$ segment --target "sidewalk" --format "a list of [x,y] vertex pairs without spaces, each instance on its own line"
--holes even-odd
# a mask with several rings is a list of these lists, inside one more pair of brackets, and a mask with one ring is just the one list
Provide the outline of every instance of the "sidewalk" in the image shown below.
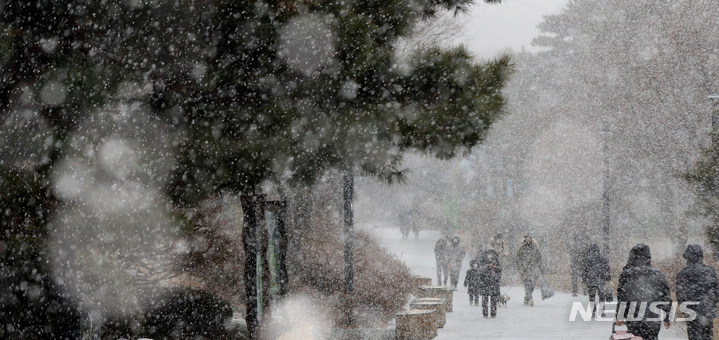
[[[501,292],[508,294],[511,298],[506,308],[499,307],[496,319],[483,319],[480,307],[469,306],[468,295],[465,287],[461,286],[470,259],[466,258],[462,270],[459,289],[455,291],[453,302],[455,312],[447,313],[447,322],[444,328],[439,329],[437,340],[474,339],[482,338],[501,339],[609,339],[612,323],[603,321],[583,321],[579,314],[574,322],[569,321],[572,303],[576,301],[585,302],[589,299],[585,296],[572,297],[569,293],[557,292],[552,298],[542,301],[538,286],[534,293],[535,307],[523,306],[524,288],[517,286],[513,287],[503,286]],[[411,268],[414,274],[431,278],[436,283],[436,272],[433,245],[440,236],[438,231],[422,231],[418,240],[402,240],[399,228],[368,228],[388,250],[394,253]],[[675,323],[668,329],[662,328],[659,338],[663,340],[687,339],[686,326],[682,323]]]

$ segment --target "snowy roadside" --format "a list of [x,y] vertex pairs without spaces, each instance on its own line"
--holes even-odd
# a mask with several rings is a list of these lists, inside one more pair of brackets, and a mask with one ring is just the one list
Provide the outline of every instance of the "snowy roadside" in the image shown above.
[[[496,319],[483,319],[480,307],[469,306],[466,288],[461,287],[455,292],[453,301],[454,312],[448,313],[446,325],[438,331],[438,340],[487,338],[498,339],[607,339],[611,332],[611,322],[601,321],[583,322],[579,316],[575,322],[568,321],[573,301],[586,302],[587,296],[572,297],[570,293],[558,292],[550,299],[542,301],[539,290],[535,290],[534,295],[535,307],[523,306],[524,289],[519,286],[509,287],[505,286],[500,289],[511,297],[506,308],[499,308]],[[363,228],[376,236],[383,246],[407,264],[414,274],[432,278],[434,284],[436,280],[436,273],[433,248],[435,242],[440,236],[439,231],[423,230],[418,239],[402,240],[399,228],[364,226]],[[662,328],[659,339],[686,339],[686,325],[674,323],[669,329]],[[463,282],[469,259],[465,258],[459,283]]]

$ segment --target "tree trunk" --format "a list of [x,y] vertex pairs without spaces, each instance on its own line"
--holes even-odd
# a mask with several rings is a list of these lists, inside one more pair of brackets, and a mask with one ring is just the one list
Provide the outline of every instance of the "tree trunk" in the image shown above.
[[279,298],[281,299],[285,297],[288,291],[289,278],[287,266],[288,240],[288,236],[286,223],[287,219],[287,201],[285,200],[278,205],[277,219],[278,223],[277,224],[279,240],[278,263]]
[[344,200],[344,229],[345,245],[344,249],[345,271],[345,281],[344,292],[349,293],[353,291],[354,272],[353,267],[353,198],[354,194],[353,183],[353,175],[351,171],[347,171],[344,176],[344,188],[343,192]]
[[257,339],[261,339],[261,316],[259,313],[260,304],[258,296],[257,256],[261,250],[261,239],[258,235],[259,228],[262,224],[257,222],[264,219],[264,195],[252,194],[254,195],[242,195],[241,202],[244,218],[242,232],[242,241],[246,256],[245,260],[243,281],[245,289],[246,305],[246,319],[249,338],[253,340]]
[[302,245],[304,236],[310,227],[312,208],[311,194],[312,190],[310,187],[304,187],[292,191],[292,195],[291,199],[290,208],[292,212],[292,219],[291,228],[288,228],[287,233],[288,241],[287,252],[290,256],[288,258],[288,277],[299,277],[303,259],[302,252]]

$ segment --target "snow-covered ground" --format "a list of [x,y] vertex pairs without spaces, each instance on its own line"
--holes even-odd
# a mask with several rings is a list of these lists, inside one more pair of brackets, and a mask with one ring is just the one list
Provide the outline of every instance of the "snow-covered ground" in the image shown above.
[[[582,295],[575,297],[566,292],[557,292],[552,298],[542,301],[538,287],[534,293],[535,307],[523,306],[524,289],[520,284],[512,287],[506,286],[501,288],[502,292],[508,294],[511,298],[506,308],[499,308],[496,319],[483,319],[480,307],[469,306],[467,290],[462,286],[469,259],[465,258],[461,276],[459,290],[455,291],[453,303],[454,312],[448,313],[446,325],[439,330],[437,340],[490,338],[495,339],[608,339],[611,332],[612,323],[604,321],[592,321],[584,322],[579,315],[574,323],[569,321],[572,303],[576,301],[586,302],[588,298]],[[385,247],[407,264],[414,274],[432,278],[433,284],[437,281],[433,248],[436,241],[440,236],[439,232],[425,230],[421,232],[418,240],[414,240],[412,234],[409,240],[402,240],[399,229],[385,226],[377,227],[371,224],[360,227],[373,233]],[[686,325],[682,323],[673,323],[669,329],[662,328],[659,339],[686,339]]]

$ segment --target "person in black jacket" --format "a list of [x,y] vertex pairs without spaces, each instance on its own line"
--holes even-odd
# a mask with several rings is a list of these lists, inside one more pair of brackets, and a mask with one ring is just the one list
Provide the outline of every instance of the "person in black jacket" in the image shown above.
[[[499,261],[499,253],[491,247],[483,252],[479,265],[479,274],[480,278],[479,287],[479,293],[482,297],[482,313],[485,318],[490,314],[492,318],[496,317],[497,305],[500,295],[500,284],[502,269],[502,267]],[[490,308],[488,311],[488,304],[491,304]]]
[[596,244],[591,244],[587,249],[581,261],[582,266],[581,271],[581,276],[585,286],[586,286],[593,312],[596,310],[595,295],[599,296],[598,302],[604,301],[603,287],[611,278],[609,263],[608,259],[601,254],[599,246]]
[[468,288],[469,300],[470,305],[479,306],[479,296],[480,278],[480,274],[477,261],[473,259],[470,262],[470,269],[468,269],[466,273],[464,282],[464,286]]
[[719,298],[719,283],[714,269],[703,263],[703,252],[700,245],[692,244],[687,246],[683,257],[687,260],[687,265],[683,270],[678,273],[676,280],[676,293],[677,301],[680,305],[685,302],[697,302],[700,304],[687,306],[696,312],[697,316],[694,320],[687,322],[688,336],[689,340],[708,339],[712,339],[713,333],[713,320],[715,315],[714,308]]
[[661,326],[661,321],[651,321],[647,319],[656,319],[660,316],[652,310],[648,305],[657,302],[662,304],[657,305],[664,313],[664,320],[666,327],[670,328],[669,315],[672,300],[670,290],[665,277],[661,272],[651,266],[651,256],[649,246],[639,243],[631,249],[628,262],[620,276],[617,292],[618,301],[617,308],[617,325],[623,325],[631,309],[629,304],[633,302],[637,304],[633,311],[631,317],[638,317],[644,311],[642,319],[635,321],[626,321],[628,331],[647,340],[657,339]]

